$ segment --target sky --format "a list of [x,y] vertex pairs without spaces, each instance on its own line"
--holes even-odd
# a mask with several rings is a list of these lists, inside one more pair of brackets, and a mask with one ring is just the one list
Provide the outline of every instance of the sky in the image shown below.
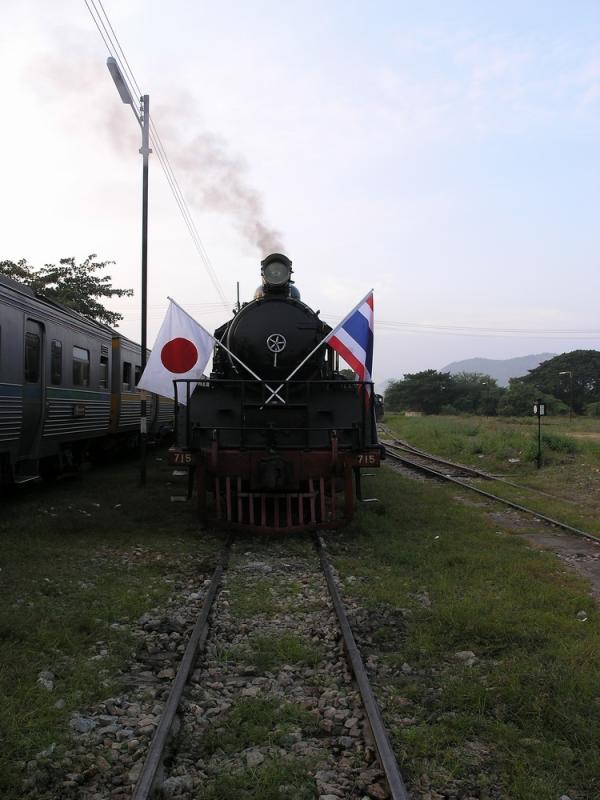
[[[152,343],[171,295],[211,331],[229,317],[239,280],[242,300],[250,299],[260,280],[260,260],[274,247],[291,257],[301,298],[334,325],[373,287],[376,323],[374,377],[378,382],[470,357],[507,358],[528,354],[600,347],[597,306],[600,293],[600,2],[466,1],[413,2],[224,0],[220,3],[146,0],[104,0],[104,7],[142,91],[150,96],[151,114],[222,292],[218,291],[184,223],[155,152],[150,157],[148,340]],[[108,261],[115,286],[135,289],[135,297],[110,301],[124,316],[120,331],[140,340],[141,165],[139,129],[129,107],[122,104],[106,68],[107,50],[83,0],[3,0],[0,6],[0,87],[4,110],[0,133],[0,259],[26,259],[35,266],[94,253]]]

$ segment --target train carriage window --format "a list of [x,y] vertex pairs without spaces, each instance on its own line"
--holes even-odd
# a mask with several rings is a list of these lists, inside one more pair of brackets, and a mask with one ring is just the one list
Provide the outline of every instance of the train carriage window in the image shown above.
[[132,372],[132,366],[130,362],[123,362],[123,377],[122,379],[123,389],[131,389]]
[[108,347],[101,345],[100,365],[99,386],[101,388],[108,388],[109,384],[108,354]]
[[51,366],[50,370],[51,374],[51,383],[54,385],[60,385],[62,382],[62,342],[58,340],[52,340],[51,345]]
[[25,381],[33,383],[38,382],[40,375],[40,337],[36,334],[27,331],[25,338]]
[[135,386],[137,387],[138,384],[142,373],[141,366],[137,365],[135,367]]
[[90,370],[90,359],[89,350],[74,346],[73,349],[73,384],[76,386],[89,386]]

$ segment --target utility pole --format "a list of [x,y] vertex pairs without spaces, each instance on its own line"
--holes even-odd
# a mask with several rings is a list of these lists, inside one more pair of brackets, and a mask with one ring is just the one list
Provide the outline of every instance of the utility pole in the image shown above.
[[573,421],[572,420],[573,406],[573,370],[568,370],[559,372],[559,376],[565,375],[569,374],[570,386],[570,396],[569,417],[569,422]]
[[537,464],[537,468],[540,469],[541,467],[542,456],[541,435],[541,420],[542,416],[545,416],[545,403],[540,399],[534,401],[533,410],[534,415],[538,417],[538,441]]
[[[147,262],[148,240],[148,181],[150,148],[149,147],[149,126],[150,122],[149,101],[149,95],[144,95],[141,99],[140,117],[142,126],[142,145],[140,152],[143,158],[142,205],[142,265],[141,288],[141,304],[142,308],[141,321],[141,373],[145,371],[147,354]],[[147,428],[147,402],[144,394],[141,401],[140,432],[140,482],[143,487],[146,482]]]
[[[131,107],[142,132],[142,146],[139,151],[143,158],[142,193],[142,231],[141,298],[141,374],[144,370],[146,365],[147,337],[147,289],[148,213],[148,185],[149,155],[151,151],[149,144],[150,115],[149,110],[149,95],[141,96],[139,110],[137,109],[127,83],[122,74],[116,59],[111,56],[107,58],[107,67],[123,103]],[[147,424],[147,402],[144,395],[142,395],[140,411],[140,482],[143,487],[146,482]]]

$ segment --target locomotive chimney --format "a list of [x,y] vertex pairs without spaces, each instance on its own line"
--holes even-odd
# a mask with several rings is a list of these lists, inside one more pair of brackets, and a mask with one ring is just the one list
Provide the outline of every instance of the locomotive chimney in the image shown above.
[[267,256],[261,263],[261,271],[264,293],[288,294],[292,271],[292,261],[285,255],[278,253],[274,253]]

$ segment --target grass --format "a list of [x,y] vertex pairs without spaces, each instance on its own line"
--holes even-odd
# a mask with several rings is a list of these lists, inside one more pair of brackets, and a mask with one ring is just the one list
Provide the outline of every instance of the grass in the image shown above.
[[274,698],[241,698],[217,727],[211,726],[193,750],[198,757],[209,756],[219,750],[228,753],[236,753],[250,747],[283,745],[290,731],[301,729],[307,734],[313,734],[316,730],[315,717],[308,711],[292,703],[282,703]]
[[311,667],[317,666],[321,659],[320,649],[309,643],[303,638],[291,633],[284,632],[278,635],[271,634],[267,635],[261,634],[252,636],[246,646],[231,648],[223,652],[221,656],[222,660],[241,662],[255,666],[261,672],[266,672],[285,665],[298,664],[305,664]]
[[[407,724],[397,723],[394,730],[395,747],[409,780],[459,786],[468,795],[487,785],[512,800],[556,800],[562,793],[583,800],[600,797],[600,705],[597,688],[600,683],[600,616],[583,581],[572,574],[552,554],[531,550],[515,535],[500,534],[482,511],[455,502],[452,488],[413,481],[381,469],[372,488],[383,501],[386,512],[375,517],[362,512],[350,533],[352,540],[337,539],[335,562],[342,576],[353,575],[371,580],[346,583],[346,591],[355,594],[375,617],[383,609],[404,609],[394,648],[371,646],[393,668],[408,662],[411,672],[396,671],[382,688],[399,717],[412,718]],[[467,649],[476,653],[477,662],[468,668],[455,655]],[[575,615],[584,609],[589,619],[583,624]],[[425,591],[432,604],[421,602]]]
[[[250,747],[284,746],[288,736],[299,731],[305,736],[313,736],[317,731],[316,719],[310,712],[295,704],[283,702],[275,698],[263,697],[259,698],[241,698],[218,723],[218,728],[213,723],[202,737],[193,739],[186,732],[179,737],[178,748],[183,748],[194,760],[210,758],[214,754],[236,754]],[[268,758],[257,767],[220,772],[216,780],[208,783],[200,789],[197,796],[203,800],[230,800],[234,798],[259,800],[302,800],[314,797],[314,781],[310,759],[287,756]]]
[[[385,425],[399,437],[422,449],[451,458],[456,458],[484,469],[522,474],[534,471],[537,452],[537,419],[530,418],[476,417],[449,417],[445,416],[409,417],[399,414],[386,414]],[[542,423],[542,452],[545,464],[572,464],[578,457],[600,467],[600,419],[588,418],[578,418],[569,423],[568,419],[546,417]],[[583,434],[598,438],[579,438]]]
[[314,779],[311,778],[309,766],[305,760],[297,758],[276,758],[267,760],[255,769],[246,769],[233,773],[224,774],[215,782],[202,789],[197,796],[200,800],[251,800],[312,800],[314,796]]
[[287,605],[287,594],[284,590],[285,584],[289,582],[277,577],[257,578],[242,576],[236,577],[228,580],[229,604],[231,615],[238,619],[251,618],[259,614],[268,617],[277,616]]
[[[160,472],[166,463],[151,459],[147,489],[139,489],[137,463],[130,462],[103,469],[96,469],[51,487],[35,486],[4,501],[0,526],[3,545],[0,557],[0,644],[3,648],[0,669],[0,739],[4,742],[0,755],[0,790],[4,798],[21,798],[22,764],[53,743],[62,746],[69,740],[69,714],[119,690],[115,678],[135,647],[127,625],[145,611],[166,601],[174,593],[174,574],[198,574],[200,586],[202,571],[199,556],[211,557],[219,543],[209,536],[198,538],[189,504],[170,504],[170,472]],[[50,670],[56,675],[54,691],[48,691],[36,682],[41,670]],[[55,706],[58,699],[65,701],[62,709]]]
[[321,607],[319,601],[310,600],[304,596],[302,585],[296,580],[279,575],[270,577],[258,578],[241,575],[228,578],[228,586],[227,593],[230,611],[233,617],[239,619],[247,619],[260,615],[268,618],[287,613],[298,611],[306,613]]
[[[258,578],[252,569],[251,574],[240,573],[228,576],[227,591],[223,593],[228,597],[230,613],[237,619],[253,618],[258,615],[270,617],[296,610],[309,611],[315,606],[303,596],[303,586],[294,578],[279,574],[271,575],[267,573]],[[314,559],[314,549],[310,535],[300,535],[283,539],[271,536],[244,537],[245,546],[251,550],[253,559],[259,563],[272,557],[274,552],[285,557],[299,556]],[[231,566],[235,567],[235,559]]]
[[[538,470],[535,461],[537,450],[537,421],[530,418],[432,417],[407,417],[397,414],[386,415],[386,425],[395,435],[424,450],[477,467],[493,474],[502,475],[536,491],[525,494],[495,482],[493,492],[529,506],[591,532],[600,532],[600,494],[597,490],[600,477],[600,419],[582,417],[571,420],[547,417],[542,422],[542,469]],[[554,500],[538,496],[536,489],[554,495]],[[482,488],[491,489],[487,482]]]
[[[498,533],[483,511],[456,503],[452,487],[418,483],[381,469],[369,489],[384,501],[375,514],[360,513],[354,526],[331,540],[340,575],[365,578],[344,584],[369,609],[374,631],[371,649],[393,668],[409,663],[411,672],[395,669],[379,689],[396,716],[392,738],[406,776],[417,785],[458,786],[457,796],[492,794],[518,800],[553,800],[566,793],[574,800],[596,800],[600,795],[600,701],[600,618],[584,584],[551,554],[530,550],[517,535]],[[7,800],[20,798],[20,765],[55,741],[59,747],[68,740],[68,716],[118,689],[114,679],[134,647],[126,623],[175,594],[175,576],[198,573],[199,583],[220,542],[207,534],[199,539],[189,504],[171,504],[160,462],[153,462],[147,491],[138,489],[135,463],[91,472],[47,490],[39,486],[4,503],[0,525],[3,547],[0,557],[0,631],[2,650],[0,673],[0,789]],[[219,748],[232,753],[250,745],[278,744],[293,730],[313,731],[314,721],[309,711],[261,696],[244,700],[231,709],[202,752],[205,756]],[[236,797],[270,799],[312,797],[311,765],[301,759],[268,759],[258,767],[224,775],[201,790],[204,800]],[[537,472],[527,461],[511,466],[514,477],[577,497],[594,494],[597,444],[577,439],[577,450],[558,455],[564,462]],[[296,609],[303,603],[302,586],[295,580],[267,574],[257,580],[245,576],[228,581],[230,609],[239,618]],[[466,426],[446,431],[444,422],[421,418],[409,432],[414,445],[436,450],[427,440],[438,425],[438,451],[457,436],[486,451],[472,457],[485,468],[505,462],[489,448],[505,433],[485,427],[488,422],[451,419],[448,424]],[[284,632],[278,638],[254,637],[243,656],[269,670],[284,663],[310,663],[319,656],[312,644]],[[273,538],[248,540],[254,558],[275,550],[314,557],[309,540],[297,537],[274,543]],[[507,426],[510,448],[531,435],[528,425],[498,420]],[[50,693],[37,684],[38,672],[47,668],[56,674],[56,688]],[[478,661],[468,668],[454,654],[473,649]],[[578,610],[587,612],[587,622],[576,620]],[[55,708],[57,698],[65,699],[64,709]],[[586,496],[588,514],[594,500]]]

